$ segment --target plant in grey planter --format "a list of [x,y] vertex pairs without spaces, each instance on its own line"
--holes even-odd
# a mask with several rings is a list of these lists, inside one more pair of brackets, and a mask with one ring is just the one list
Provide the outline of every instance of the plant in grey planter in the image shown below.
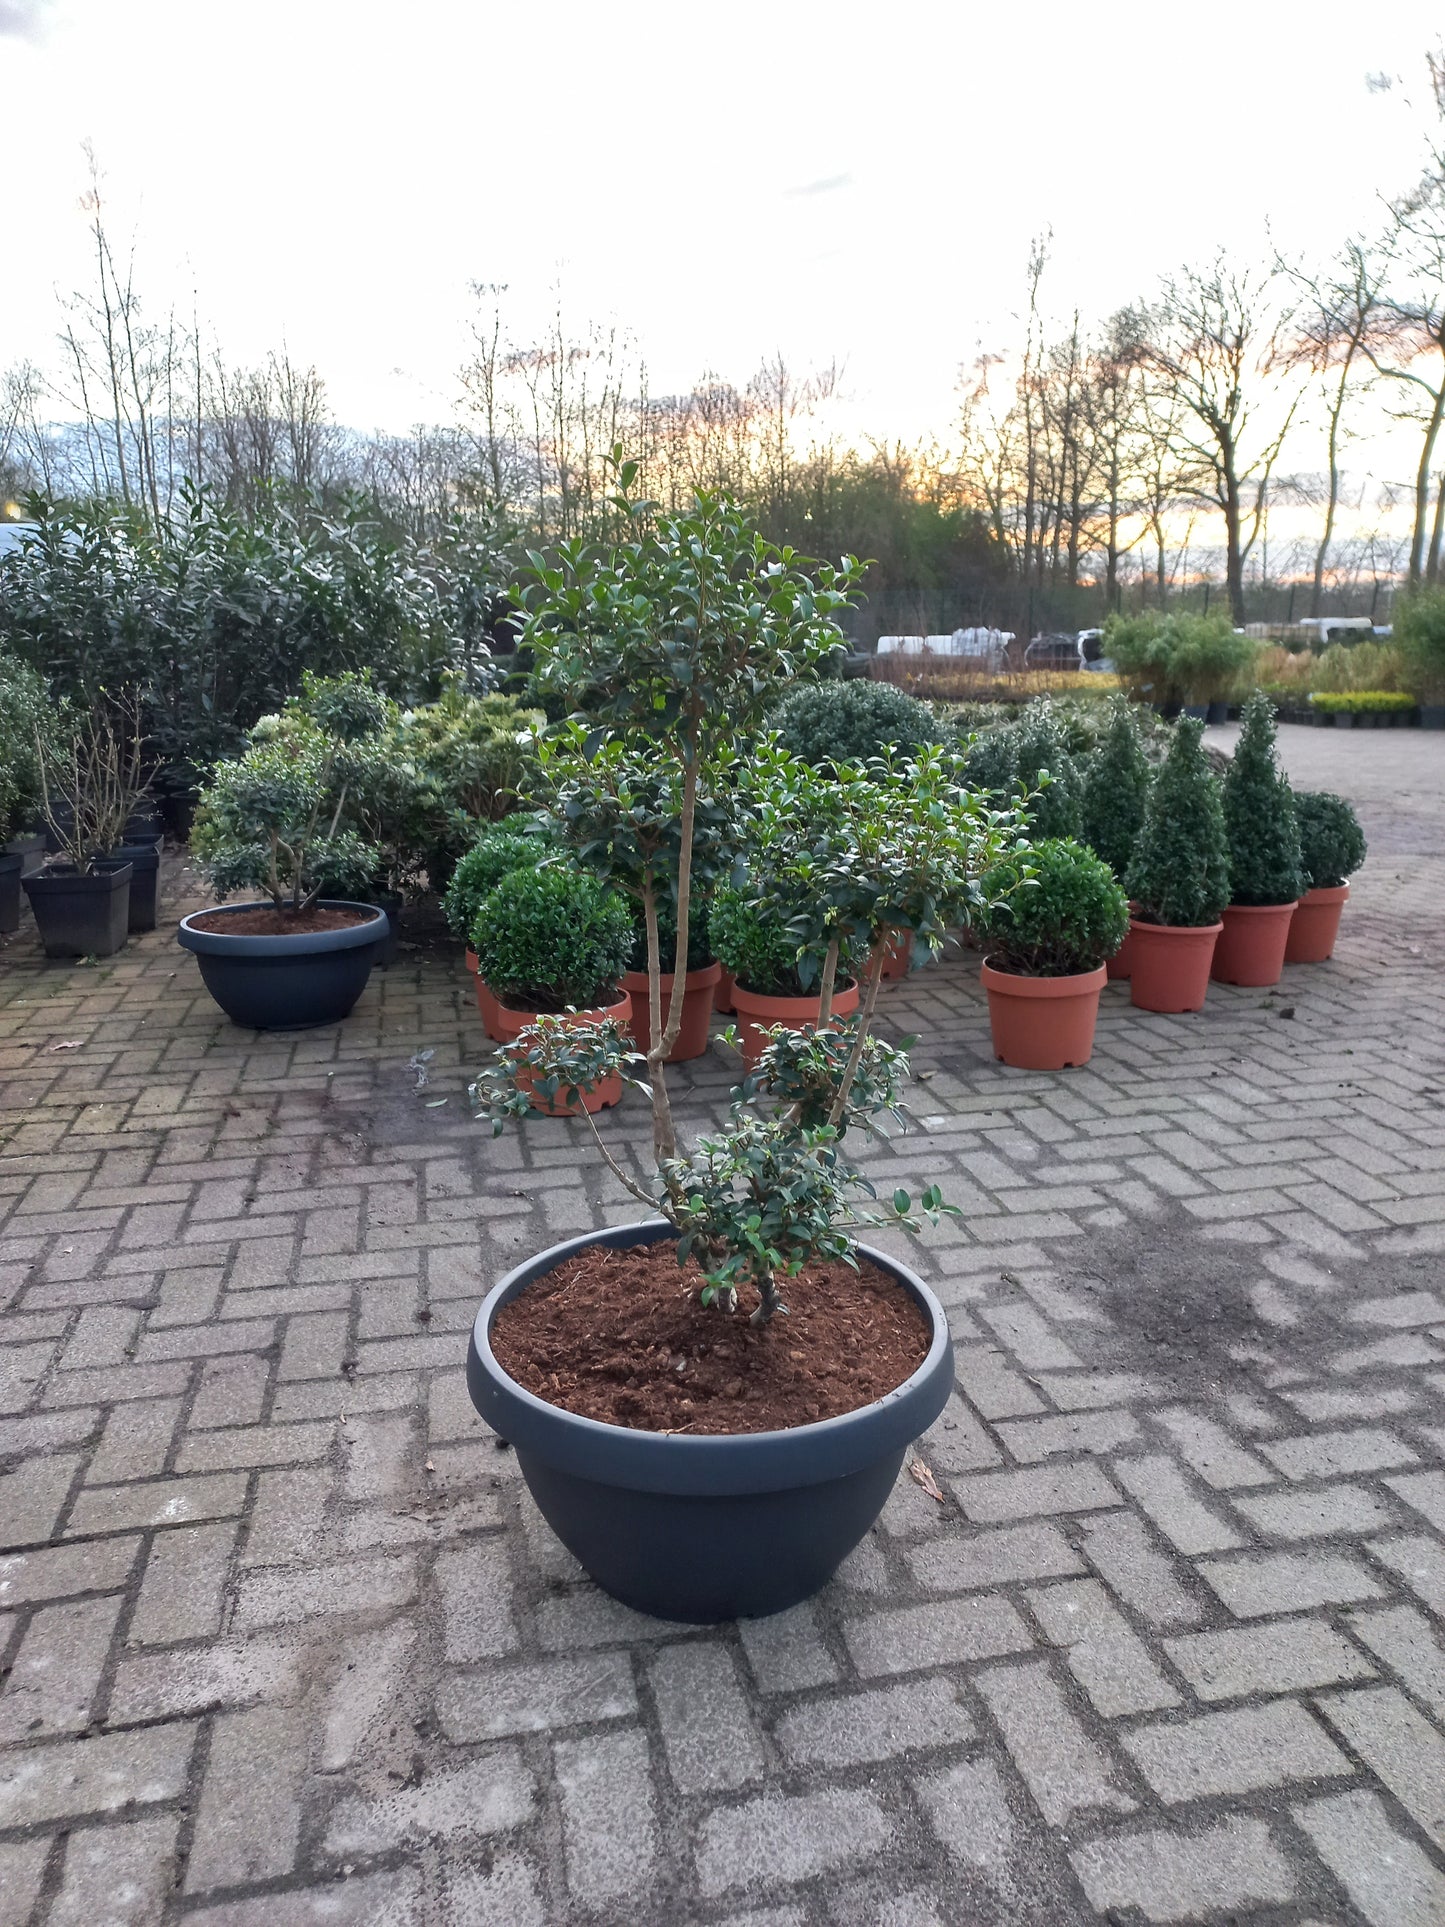
[[[468,1382],[477,1408],[512,1445],[542,1513],[600,1583],[634,1606],[669,1617],[701,1621],[778,1610],[815,1591],[872,1523],[899,1470],[906,1445],[940,1412],[952,1382],[943,1309],[908,1268],[854,1243],[853,1231],[874,1222],[912,1226],[946,1208],[935,1187],[874,1202],[838,1139],[869,1092],[886,1105],[891,1079],[857,1081],[892,925],[907,924],[927,947],[978,893],[977,877],[1017,830],[1017,813],[995,814],[962,786],[956,758],[936,750],[919,755],[908,786],[920,805],[896,824],[877,820],[875,775],[856,769],[847,787],[861,806],[819,856],[815,896],[847,925],[868,924],[862,1012],[837,1053],[808,1062],[808,1102],[739,1089],[724,1123],[689,1146],[680,1141],[665,1064],[682,1025],[697,851],[734,761],[733,745],[783,689],[840,647],[832,616],[855,596],[859,565],[805,572],[794,554],[769,547],[727,498],[700,493],[689,513],[667,516],[628,497],[637,470],[614,450],[625,539],[615,550],[561,543],[553,561],[535,557],[527,633],[544,690],[592,690],[597,728],[551,785],[571,798],[556,826],[584,862],[630,887],[641,909],[651,1012],[645,1086],[652,1100],[654,1161],[650,1173],[614,1155],[590,1114],[580,1126],[618,1183],[652,1218],[542,1253],[496,1285],[478,1313],[468,1357]],[[625,1248],[665,1241],[690,1269],[678,1276],[701,1341],[736,1347],[740,1362],[794,1343],[786,1316],[804,1267],[874,1264],[926,1337],[910,1375],[866,1403],[822,1420],[745,1433],[709,1426],[695,1437],[587,1417],[524,1386],[499,1363],[496,1346],[513,1304],[577,1254],[596,1270]],[[546,1075],[575,1091],[636,1072],[616,1026],[542,1017],[473,1088],[496,1130],[531,1111],[530,1085]],[[669,812],[643,812],[646,837],[636,840],[616,803],[646,766],[659,773]],[[739,806],[756,819],[795,781],[792,760],[774,749]],[[671,907],[672,954],[662,956],[662,898]]]
[[[201,798],[191,842],[219,900],[249,886],[262,897],[182,919],[178,941],[197,955],[206,987],[235,1022],[259,1029],[303,1029],[347,1016],[364,987],[389,924],[384,910],[348,894],[364,892],[377,867],[378,851],[345,823],[351,751],[339,699],[322,711],[326,725],[299,707],[259,724],[244,755],[217,765]],[[335,678],[357,684],[357,706],[364,708],[362,679]]]
[[46,867],[23,880],[47,956],[107,956],[123,947],[128,931],[132,863],[120,850],[125,825],[145,787],[145,767],[139,705],[130,692],[101,692],[86,706],[65,704],[43,725],[37,725],[35,739],[43,815],[59,848]]
[[1405,684],[1419,701],[1422,727],[1434,729],[1445,728],[1445,586],[1416,586],[1398,603],[1394,621],[1394,640],[1402,658]]

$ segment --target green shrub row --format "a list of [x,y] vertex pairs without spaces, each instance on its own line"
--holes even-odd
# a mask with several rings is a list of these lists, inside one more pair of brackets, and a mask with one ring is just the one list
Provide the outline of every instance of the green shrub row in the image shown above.
[[1331,715],[1346,713],[1369,714],[1410,714],[1418,707],[1416,698],[1407,692],[1375,690],[1344,692],[1317,692],[1310,697],[1310,706],[1315,712]]

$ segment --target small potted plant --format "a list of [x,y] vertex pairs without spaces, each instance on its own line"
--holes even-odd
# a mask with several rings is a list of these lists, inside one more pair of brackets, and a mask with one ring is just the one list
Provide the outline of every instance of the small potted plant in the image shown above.
[[1229,863],[1220,786],[1202,750],[1202,723],[1185,717],[1176,726],[1170,749],[1152,785],[1143,823],[1124,881],[1131,899],[1131,1002],[1140,1009],[1163,1013],[1197,1012],[1205,1001],[1215,946],[1222,927],[1222,911],[1230,896]]
[[518,870],[533,869],[554,845],[538,818],[517,815],[484,825],[469,848],[458,858],[442,897],[442,912],[452,934],[465,945],[465,966],[474,980],[476,1000],[486,1036],[500,1040],[496,1022],[497,999],[479,972],[471,935],[484,901],[503,878]]
[[1419,702],[1421,727],[1429,729],[1445,729],[1445,586],[1423,586],[1412,589],[1397,605],[1393,626],[1393,639],[1402,659],[1402,681]]
[[1294,800],[1300,836],[1303,879],[1306,886],[1292,916],[1285,956],[1286,963],[1316,963],[1328,960],[1334,952],[1343,906],[1349,894],[1348,878],[1363,865],[1366,854],[1366,841],[1354,811],[1343,798],[1328,792],[1295,792]]
[[1263,987],[1279,982],[1294,907],[1303,890],[1299,832],[1291,789],[1276,760],[1274,707],[1258,690],[1244,705],[1241,733],[1223,783],[1223,807],[1229,858],[1230,895],[1210,970],[1215,980],[1248,987]]
[[[943,1206],[934,1189],[869,1205],[867,1185],[840,1151],[839,1131],[856,1118],[855,1078],[867,1055],[887,924],[908,921],[925,947],[941,939],[941,919],[978,898],[978,875],[1006,839],[987,810],[939,763],[919,770],[927,826],[859,823],[825,889],[874,929],[859,1014],[832,1066],[833,1090],[810,1107],[737,1091],[728,1119],[689,1146],[680,1142],[665,1062],[681,1028],[699,813],[719,806],[737,735],[756,726],[780,689],[839,648],[833,616],[855,593],[857,565],[806,574],[794,554],[769,547],[727,498],[703,494],[680,516],[629,500],[634,468],[616,450],[625,538],[615,549],[560,543],[555,561],[535,561],[527,635],[543,685],[561,697],[587,688],[603,743],[573,757],[573,811],[557,823],[579,857],[638,881],[647,939],[654,1164],[649,1172],[612,1154],[595,1118],[582,1125],[617,1185],[649,1215],[538,1253],[499,1282],[480,1307],[468,1355],[468,1384],[479,1411],[516,1449],[519,1467],[547,1521],[600,1584],[631,1605],[664,1617],[702,1622],[780,1610],[818,1589],[876,1518],[911,1441],[937,1417],[953,1383],[943,1307],[904,1264],[854,1241],[852,1229],[873,1222],[914,1225]],[[553,1018],[533,1027],[521,1068],[575,1088],[627,1066],[626,1043],[615,1023],[561,1029]],[[644,853],[613,806],[613,754],[633,773],[663,769],[678,806],[671,835]],[[476,1090],[496,1129],[529,1108],[512,1049]],[[762,774],[745,803],[749,839],[787,778]],[[658,898],[672,904],[676,943],[663,959]],[[819,969],[826,1002],[830,942]],[[665,1011],[660,978],[674,978]]]
[[[690,923],[682,1018],[677,1038],[664,1060],[669,1063],[693,1060],[703,1055],[708,1046],[710,1021],[723,968],[713,954],[708,897],[694,898]],[[631,998],[631,1029],[639,1050],[645,1056],[652,1046],[649,1001],[650,982],[647,969],[647,931],[640,915],[635,918],[632,953],[621,983]],[[664,958],[674,955],[676,941],[675,918],[670,903],[659,907],[658,928],[659,942]],[[671,1007],[672,971],[663,971],[659,985],[663,1007]]]
[[1123,942],[1129,922],[1128,901],[1107,863],[1070,840],[1045,840],[1007,856],[982,879],[988,905],[974,923],[986,952],[980,975],[987,994],[994,1055],[1012,1068],[1055,1070],[1087,1064],[1092,1050],[1100,993],[1106,981],[1105,961]]
[[[1110,700],[1107,722],[1084,771],[1081,802],[1082,841],[1112,869],[1116,877],[1123,883],[1142,829],[1152,781],[1152,771],[1132,704],[1121,696]],[[1109,980],[1129,978],[1132,958],[1132,937],[1128,935],[1118,951],[1105,962]]]
[[[515,1046],[546,1017],[542,1030],[549,1047],[556,1030],[612,1027],[624,1035],[631,1019],[631,999],[620,983],[632,947],[632,926],[625,900],[599,880],[562,860],[540,868],[513,870],[503,876],[481,905],[472,928],[479,982],[485,982],[497,1001],[493,1015],[499,1042]],[[580,1108],[591,1113],[616,1103],[622,1095],[622,1077],[615,1071],[581,1085],[552,1083],[544,1065],[527,1063],[519,1056],[513,1058],[532,1109],[548,1115],[574,1115]]]
[[348,747],[340,701],[322,707],[326,725],[297,705],[257,726],[245,754],[217,764],[201,797],[191,838],[191,850],[205,869],[218,900],[249,886],[262,896],[184,917],[177,932],[181,946],[195,953],[206,988],[234,1023],[262,1030],[292,1030],[339,1021],[349,1014],[364,988],[388,927],[385,911],[350,894],[363,892],[377,867],[379,852],[346,825]]
[[822,1015],[821,972],[827,957],[826,941],[801,944],[764,900],[751,899],[740,889],[722,889],[713,902],[710,923],[712,945],[733,980],[732,1007],[738,1018],[737,1040],[745,1065],[751,1069],[758,1061],[768,1030],[780,1024],[796,1029],[850,1016],[859,1006],[859,985],[847,972],[853,957],[840,954],[841,978],[835,982],[827,1020]]
[[102,692],[83,708],[65,708],[36,738],[43,813],[58,847],[57,857],[22,880],[48,957],[111,956],[124,946],[128,932],[132,863],[118,851],[127,820],[145,786],[138,704],[127,694]]

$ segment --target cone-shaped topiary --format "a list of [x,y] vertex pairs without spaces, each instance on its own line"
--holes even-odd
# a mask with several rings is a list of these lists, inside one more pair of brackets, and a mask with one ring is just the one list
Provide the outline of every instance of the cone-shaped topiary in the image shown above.
[[1105,730],[1085,769],[1082,794],[1082,840],[1123,879],[1143,825],[1153,775],[1132,705],[1121,697],[1111,702]]
[[1351,805],[1336,794],[1325,792],[1296,792],[1294,799],[1300,835],[1304,882],[1308,888],[1337,888],[1364,863],[1367,843]]
[[[1023,792],[1039,790],[1029,807],[1031,841],[1078,839],[1082,828],[1081,815],[1082,778],[1079,767],[1069,749],[1063,723],[1047,700],[1029,704],[1011,730],[1014,738],[1016,777]],[[1046,786],[1040,786],[1040,778],[1046,770],[1050,779]]]
[[1231,903],[1247,906],[1281,905],[1297,900],[1303,890],[1299,831],[1292,792],[1275,756],[1276,730],[1272,703],[1257,690],[1244,706],[1241,734],[1223,784],[1225,826],[1229,852]]
[[1139,837],[1123,880],[1129,896],[1138,903],[1140,922],[1190,928],[1216,925],[1231,896],[1229,858],[1220,786],[1202,750],[1202,721],[1185,717],[1179,722],[1169,753],[1154,779]]

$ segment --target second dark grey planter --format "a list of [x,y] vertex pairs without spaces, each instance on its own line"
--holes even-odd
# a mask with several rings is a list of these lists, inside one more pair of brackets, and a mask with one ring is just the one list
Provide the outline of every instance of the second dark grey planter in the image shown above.
[[125,945],[127,934],[131,865],[127,862],[107,870],[82,872],[70,865],[56,865],[23,879],[47,957],[53,958],[101,957],[113,955]]
[[19,927],[20,917],[22,858],[18,852],[0,850],[0,934],[13,934]]
[[[176,935],[180,945],[196,954],[204,985],[225,1013],[237,1024],[260,1030],[292,1030],[310,1028],[346,1018],[366,985],[378,948],[387,934],[387,917],[375,906],[325,899],[321,908],[365,910],[370,921],[344,928],[300,934],[249,935],[207,931],[203,926],[204,911],[182,919]],[[225,906],[228,910],[269,911],[269,902]]]

